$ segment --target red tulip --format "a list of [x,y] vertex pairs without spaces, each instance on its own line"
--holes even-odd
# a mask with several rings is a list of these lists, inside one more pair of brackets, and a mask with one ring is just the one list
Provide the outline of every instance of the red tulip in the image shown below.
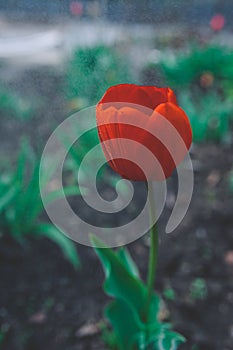
[[72,15],[77,16],[81,16],[83,12],[83,6],[81,2],[77,1],[72,1],[70,4],[70,11]]
[[188,118],[183,110],[178,106],[174,92],[169,88],[160,88],[152,86],[139,86],[131,84],[121,84],[108,89],[97,105],[96,110],[97,127],[103,151],[108,162],[111,167],[124,178],[137,181],[154,180],[163,180],[169,177],[178,164],[183,160],[187,153],[192,141],[192,132]]
[[221,31],[223,28],[225,24],[225,18],[224,16],[220,14],[215,14],[217,15],[213,16],[210,22],[210,26],[213,31]]

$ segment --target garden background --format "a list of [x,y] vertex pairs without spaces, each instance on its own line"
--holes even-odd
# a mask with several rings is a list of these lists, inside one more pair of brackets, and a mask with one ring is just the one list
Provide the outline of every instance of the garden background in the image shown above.
[[[177,178],[175,173],[168,181],[168,192],[164,211],[159,221],[161,239],[156,290],[164,298],[159,320],[171,322],[176,330],[188,339],[180,350],[233,350],[233,216],[233,154],[232,131],[233,109],[233,28],[231,17],[233,6],[232,1],[148,1],[47,1],[21,1],[0,2],[0,153],[0,350],[55,350],[107,349],[102,331],[104,324],[102,311],[109,299],[103,294],[102,285],[104,275],[96,254],[92,249],[72,242],[50,223],[40,199],[38,179],[40,157],[48,137],[61,122],[74,112],[96,104],[108,87],[120,83],[133,83],[146,85],[169,86],[176,91],[179,103],[191,120],[194,138],[191,150],[195,180],[193,198],[187,214],[179,227],[169,236],[163,231],[175,201],[177,190]],[[82,155],[97,140],[91,135],[72,149],[67,160],[64,182],[74,210],[80,205],[75,179]],[[147,236],[129,245],[128,249],[139,266],[142,278],[146,276],[149,246]],[[107,169],[100,175],[101,191],[106,198],[114,198],[117,176]],[[133,215],[143,198],[143,184],[137,184],[135,202],[124,215]]]

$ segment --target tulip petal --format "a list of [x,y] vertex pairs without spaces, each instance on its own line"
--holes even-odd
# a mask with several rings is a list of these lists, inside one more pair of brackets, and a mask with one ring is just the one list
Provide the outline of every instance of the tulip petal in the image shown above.
[[[133,106],[122,103],[122,108],[118,110],[114,107],[110,107],[106,109],[102,108],[102,104],[98,105],[96,111],[98,131],[104,153],[107,159],[113,159],[109,161],[110,166],[122,176],[123,178],[134,179],[142,178],[143,173],[138,166],[132,163],[131,159],[137,159],[137,146],[129,148],[127,143],[122,140],[132,140],[140,143],[140,139],[142,138],[141,133],[145,131],[134,126],[136,120],[140,125],[145,124],[145,118],[149,119],[149,117]],[[107,146],[103,142],[109,140],[113,140],[111,146]]]
[[170,102],[178,106],[176,97],[172,89],[168,88],[165,89],[168,91],[166,91],[168,98],[168,102]]
[[192,141],[192,132],[189,120],[185,112],[178,106],[172,103],[167,102],[169,103],[162,104],[157,107],[155,111],[160,114],[168,120],[176,129],[180,135],[184,142],[188,150],[190,148]]
[[[158,106],[154,114],[151,118],[151,122],[154,126],[162,139],[164,140],[159,152],[160,153],[159,157],[163,168],[167,177],[169,177],[173,171],[175,167],[179,165],[185,157],[191,145],[192,141],[192,133],[190,125],[188,118],[183,110],[179,107],[171,103],[166,103]],[[166,121],[170,122],[172,127],[167,126]],[[164,118],[158,118],[158,114]],[[153,122],[154,117],[157,122]],[[178,134],[175,134],[177,130]]]
[[168,102],[177,103],[175,95],[170,88],[159,88],[152,86],[139,86],[132,84],[120,84],[116,86],[113,86],[107,90],[105,94],[99,103],[105,103],[120,102],[131,103],[137,105],[141,105],[150,109],[153,110],[160,104]]
[[147,93],[140,87],[136,85],[132,84],[120,84],[116,86],[113,86],[107,90],[105,94],[99,103],[105,103],[120,102],[131,103],[133,104],[147,106],[148,108],[152,108],[151,103],[151,101]]

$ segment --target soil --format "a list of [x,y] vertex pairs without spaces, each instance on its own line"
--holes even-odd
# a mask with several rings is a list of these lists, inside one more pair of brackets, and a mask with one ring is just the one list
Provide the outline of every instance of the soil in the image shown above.
[[[233,350],[233,234],[233,218],[232,214],[233,200],[229,185],[229,177],[233,162],[233,145],[193,145],[192,156],[195,173],[195,188],[190,208],[183,222],[175,232],[169,235],[163,233],[175,196],[176,176],[168,181],[169,188],[166,207],[159,221],[161,237],[156,290],[164,296],[165,308],[161,317],[172,322],[175,329],[187,338],[187,343],[179,348],[183,350]],[[36,240],[31,238],[27,246],[23,247],[6,235],[1,238],[0,255],[0,348],[4,350],[73,350],[92,349],[101,350],[105,349],[98,326],[103,318],[103,308],[110,299],[101,291],[104,275],[99,260],[92,249],[76,244],[82,266],[77,272],[63,257],[59,248],[46,239]],[[40,123],[40,140],[45,138],[53,126],[47,127],[48,115],[44,116],[45,107],[23,128],[19,122],[4,125],[1,134],[5,146],[16,132],[18,137],[22,134],[34,132]],[[149,247],[147,236],[127,246],[141,271],[142,279],[146,276]],[[58,96],[51,87],[47,90],[52,94],[56,107],[51,118],[54,123],[62,119],[64,103],[57,104]],[[164,291],[173,289],[173,296],[169,298]],[[30,75],[27,71],[27,85],[29,90]],[[14,151],[14,143],[8,148]],[[203,287],[195,287],[201,281]],[[40,86],[37,79],[36,86]]]

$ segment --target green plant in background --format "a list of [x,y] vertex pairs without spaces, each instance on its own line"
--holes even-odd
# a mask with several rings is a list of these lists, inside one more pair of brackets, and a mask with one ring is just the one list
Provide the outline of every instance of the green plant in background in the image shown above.
[[233,192],[233,170],[231,170],[228,177],[228,180],[230,191]]
[[0,335],[0,349],[4,349],[3,344],[8,334],[8,332],[10,329],[10,324],[8,322],[4,322],[1,324]]
[[[78,168],[79,172],[79,179],[80,183],[84,183],[89,180],[99,163],[102,158],[102,151],[100,147],[95,149],[90,160],[86,166],[81,166],[82,161],[87,154],[91,150],[100,143],[98,136],[97,128],[92,128],[91,130],[84,132],[81,136],[72,147],[69,147],[69,139],[66,139],[66,135],[62,135],[62,140],[65,146],[67,147],[68,155],[66,163],[66,169],[71,170],[74,175]],[[98,172],[98,177],[102,177],[106,169],[106,166],[102,166],[102,167]],[[79,125],[79,134],[82,127],[83,126]]]
[[129,67],[126,62],[119,58],[112,48],[110,48],[103,46],[98,46],[91,48],[82,48],[75,51],[72,58],[69,63],[67,71],[67,86],[66,95],[69,101],[69,106],[71,110],[78,109],[95,104],[100,98],[108,87],[124,82],[125,83],[130,80]]
[[192,350],[199,350],[200,349],[199,346],[195,345],[193,345],[191,349]]
[[187,53],[178,54],[174,57],[167,57],[163,59],[157,64],[150,65],[150,67],[154,66],[154,70],[158,70],[162,74],[164,83],[177,89],[178,93],[178,99],[180,104],[189,116],[191,121],[193,131],[194,141],[199,142],[207,140],[219,141],[227,139],[230,122],[233,117],[233,105],[232,101],[233,93],[233,52],[225,47],[213,46],[199,47],[195,46]]
[[[170,323],[161,323],[158,318],[161,303],[160,298],[157,294],[153,292],[149,309],[147,301],[148,295],[147,287],[140,278],[138,269],[131,257],[126,248],[121,248],[117,251],[107,248],[94,248],[103,265],[105,272],[106,278],[104,286],[104,291],[115,299],[105,308],[105,315],[113,327],[114,331],[104,329],[103,337],[107,344],[111,349],[123,350],[146,349],[162,350],[177,349],[179,345],[185,341],[184,337],[173,331]],[[96,237],[92,237],[93,246],[103,246]]]
[[199,300],[206,299],[207,295],[208,295],[208,291],[207,287],[206,282],[203,278],[197,278],[191,283],[190,288],[190,296],[192,300]]
[[169,300],[173,300],[171,301],[175,300],[176,296],[174,289],[170,287],[171,288],[166,288],[163,293],[164,297]]
[[196,142],[201,142],[206,140],[219,141],[227,141],[230,134],[230,124],[233,111],[233,107],[229,100],[223,101],[217,93],[209,93],[205,95],[194,96],[189,91],[180,93],[179,98],[179,102],[182,107],[189,116],[192,125],[193,137]]
[[176,88],[183,89],[206,89],[215,90],[223,93],[227,97],[232,96],[233,90],[232,91],[233,73],[233,52],[224,47],[216,46],[210,46],[202,47],[194,46],[189,53],[183,54],[179,54],[173,59],[169,60],[168,58],[161,61],[159,64],[160,69],[161,69],[165,79],[170,84]]
[[[40,220],[40,216],[44,209],[40,194],[39,181],[39,169],[40,163],[27,142],[23,142],[20,150],[16,168],[15,170],[4,169],[1,173],[0,178],[0,227],[3,234],[9,234],[23,245],[31,234],[35,238],[46,237],[58,244],[66,257],[76,267],[80,264],[74,243],[62,233],[53,225]],[[56,163],[51,161],[50,171],[41,181],[41,185],[46,187],[53,172],[56,168]],[[47,198],[46,202],[49,203],[57,199],[61,196],[61,191],[54,190]],[[77,187],[68,187],[64,189],[65,195],[77,195],[79,192]]]
[[5,112],[3,113],[14,117],[22,121],[25,121],[31,118],[33,114],[33,109],[32,105],[29,100],[24,98],[9,90],[0,85],[0,112]]

